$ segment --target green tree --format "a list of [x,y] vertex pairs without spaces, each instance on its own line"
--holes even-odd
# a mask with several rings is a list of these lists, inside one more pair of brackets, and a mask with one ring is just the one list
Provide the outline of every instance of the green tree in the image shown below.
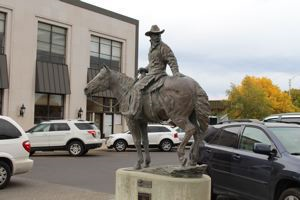
[[261,119],[268,115],[273,113],[288,112],[294,112],[297,108],[292,104],[291,99],[286,93],[282,92],[278,87],[274,85],[270,79],[266,78],[259,78],[251,76],[246,76],[242,81],[241,85],[232,85],[230,90],[227,91],[229,105],[227,111],[230,118],[238,119],[247,118],[254,118]]

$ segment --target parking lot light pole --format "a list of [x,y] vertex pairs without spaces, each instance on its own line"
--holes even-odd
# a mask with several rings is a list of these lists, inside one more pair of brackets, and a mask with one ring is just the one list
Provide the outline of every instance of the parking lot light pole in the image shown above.
[[294,78],[300,75],[297,75],[293,76],[293,77],[289,79],[289,92],[288,90],[289,93],[290,98],[291,96],[291,83]]

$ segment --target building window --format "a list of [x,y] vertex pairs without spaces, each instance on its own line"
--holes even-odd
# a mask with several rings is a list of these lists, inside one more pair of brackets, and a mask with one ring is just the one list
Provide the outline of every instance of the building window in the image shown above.
[[121,71],[121,54],[122,44],[119,42],[95,36],[91,36],[90,58],[90,67],[93,68],[101,68],[104,64],[108,66],[112,69],[117,71]]
[[104,103],[105,107],[103,108],[105,112],[109,113],[110,112],[116,113],[120,113],[119,108],[118,102],[117,99],[113,98],[104,98]]
[[88,112],[97,113],[102,113],[103,111],[103,98],[101,97],[92,96],[94,97],[89,97],[87,100],[87,110]]
[[105,113],[113,112],[112,111],[112,99],[108,98],[103,98],[104,105],[103,109]]
[[0,12],[0,54],[4,54],[5,40],[5,28],[6,14],[2,12]]
[[3,102],[3,89],[0,89],[0,115],[2,115],[2,110],[3,104],[2,106]]
[[64,95],[45,94],[41,93],[36,93],[35,98],[35,112],[34,123],[36,124],[46,120],[62,119],[64,118],[63,114],[64,108]]
[[93,96],[87,100],[87,110],[88,112],[101,113],[120,113],[119,109],[119,105],[115,105],[117,104],[117,100],[115,98],[97,97]]
[[65,64],[66,50],[66,37],[67,29],[65,28],[60,27],[40,22],[38,24],[38,29],[37,60],[40,61],[49,62],[54,63]]

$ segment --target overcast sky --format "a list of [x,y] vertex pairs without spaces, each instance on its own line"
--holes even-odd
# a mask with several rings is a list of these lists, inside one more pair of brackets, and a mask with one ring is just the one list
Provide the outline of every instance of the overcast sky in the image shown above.
[[231,83],[240,84],[241,80],[247,75],[270,78],[281,90],[288,90],[289,79],[292,79],[292,88],[300,88],[300,0],[187,0],[183,1],[175,0],[153,0],[149,1],[137,0],[83,0],[83,1],[130,17],[139,20],[139,67],[146,66],[150,39],[143,34],[150,29],[151,25],[156,24],[165,31],[161,39],[171,47],[177,59],[181,72],[195,79],[207,93],[210,100],[226,99],[226,92],[230,87]]

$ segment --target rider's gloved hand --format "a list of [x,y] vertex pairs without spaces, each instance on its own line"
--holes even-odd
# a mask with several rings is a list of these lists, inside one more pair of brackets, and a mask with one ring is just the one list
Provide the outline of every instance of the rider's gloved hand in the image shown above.
[[144,68],[139,68],[138,71],[139,75],[140,74],[148,73],[148,69]]

